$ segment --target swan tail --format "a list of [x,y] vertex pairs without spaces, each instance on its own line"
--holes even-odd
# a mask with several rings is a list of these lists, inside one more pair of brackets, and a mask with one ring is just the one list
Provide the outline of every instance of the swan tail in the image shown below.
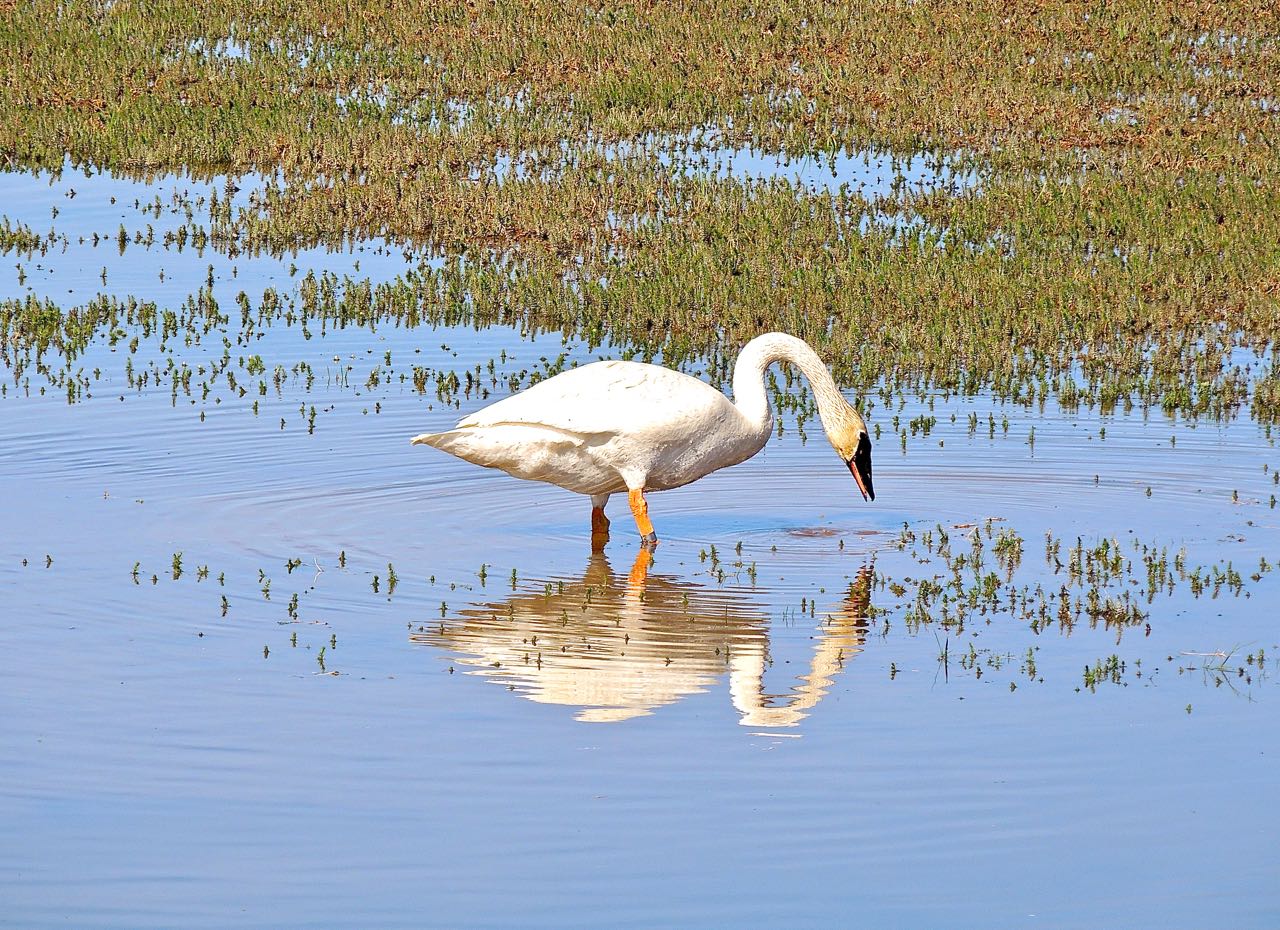
[[421,434],[410,439],[412,445],[427,445],[476,464],[491,467],[502,467],[504,458],[501,445],[474,430],[465,428],[457,428],[441,432]]
[[[455,429],[436,433],[419,434],[410,440],[411,445],[428,445],[467,460],[476,461],[478,452],[480,458],[487,458],[482,453],[488,450],[489,443],[485,443],[473,430],[463,429]],[[485,460],[477,464],[489,464]]]

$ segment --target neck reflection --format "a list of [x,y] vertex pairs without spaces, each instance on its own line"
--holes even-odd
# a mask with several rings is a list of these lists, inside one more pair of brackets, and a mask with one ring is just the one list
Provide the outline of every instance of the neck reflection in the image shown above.
[[711,588],[649,571],[653,557],[642,549],[628,575],[613,572],[604,554],[594,553],[580,579],[552,581],[495,602],[467,607],[410,635],[411,641],[441,648],[478,674],[534,701],[577,708],[576,720],[610,723],[650,714],[657,708],[711,688],[722,676],[728,676],[730,697],[743,726],[790,727],[798,725],[823,698],[846,663],[864,647],[872,576],[870,566],[861,569],[843,601],[819,621],[809,668],[784,694],[765,692],[765,672],[769,665],[769,618],[763,608],[742,593]]

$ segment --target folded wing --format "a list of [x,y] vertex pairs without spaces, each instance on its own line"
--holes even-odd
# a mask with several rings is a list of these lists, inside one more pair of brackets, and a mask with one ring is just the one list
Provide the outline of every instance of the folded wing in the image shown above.
[[462,418],[455,429],[461,430],[505,424],[535,425],[578,436],[625,433],[638,434],[660,431],[677,436],[689,421],[704,421],[707,416],[721,415],[732,406],[722,394],[698,379],[659,366],[623,361],[607,361],[574,368]]

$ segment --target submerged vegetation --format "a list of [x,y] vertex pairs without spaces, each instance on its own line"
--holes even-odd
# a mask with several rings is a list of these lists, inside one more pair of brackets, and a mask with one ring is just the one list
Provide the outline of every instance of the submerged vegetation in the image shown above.
[[[1269,424],[1280,409],[1274,344],[1280,320],[1279,14],[1273,6],[1220,3],[1022,4],[599,4],[289,4],[277,6],[23,3],[0,22],[0,149],[12,169],[60,171],[67,162],[144,178],[170,171],[229,178],[181,235],[230,255],[380,237],[431,262],[384,285],[355,279],[293,294],[246,293],[235,313],[251,320],[335,318],[360,324],[507,323],[621,345],[724,375],[738,345],[764,329],[785,329],[819,345],[846,387],[983,391],[1023,401],[1055,396],[1066,406],[1134,404],[1194,416],[1229,417],[1243,410]],[[6,299],[0,307],[5,347],[117,332],[119,309]],[[822,184],[797,178],[791,159],[819,165],[883,165],[893,181],[880,186],[849,170]],[[0,249],[31,260],[47,242],[41,229],[5,222]],[[180,248],[139,228],[103,230],[103,248]]]

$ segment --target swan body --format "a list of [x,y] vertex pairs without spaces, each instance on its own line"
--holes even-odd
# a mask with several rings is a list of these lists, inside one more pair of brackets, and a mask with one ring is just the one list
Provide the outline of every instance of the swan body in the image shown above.
[[547,481],[577,493],[595,495],[626,491],[637,484],[654,491],[679,487],[720,468],[746,460],[762,448],[768,437],[768,426],[745,423],[736,407],[722,394],[696,378],[660,366],[626,361],[602,361],[567,371],[461,419],[455,430],[414,438],[479,465],[496,468],[520,478]]
[[764,448],[774,424],[762,377],[766,368],[777,360],[795,363],[811,382],[827,438],[850,469],[864,496],[873,499],[869,439],[863,418],[844,400],[825,366],[804,341],[777,332],[752,339],[738,356],[733,377],[734,402],[701,380],[660,366],[626,361],[601,361],[567,371],[464,417],[452,430],[413,437],[411,443],[430,445],[475,464],[498,469],[520,478],[544,481],[593,498],[593,541],[601,547],[608,534],[603,508],[610,494],[626,491],[645,545],[657,544],[643,493],[677,488],[719,469],[745,461]]

